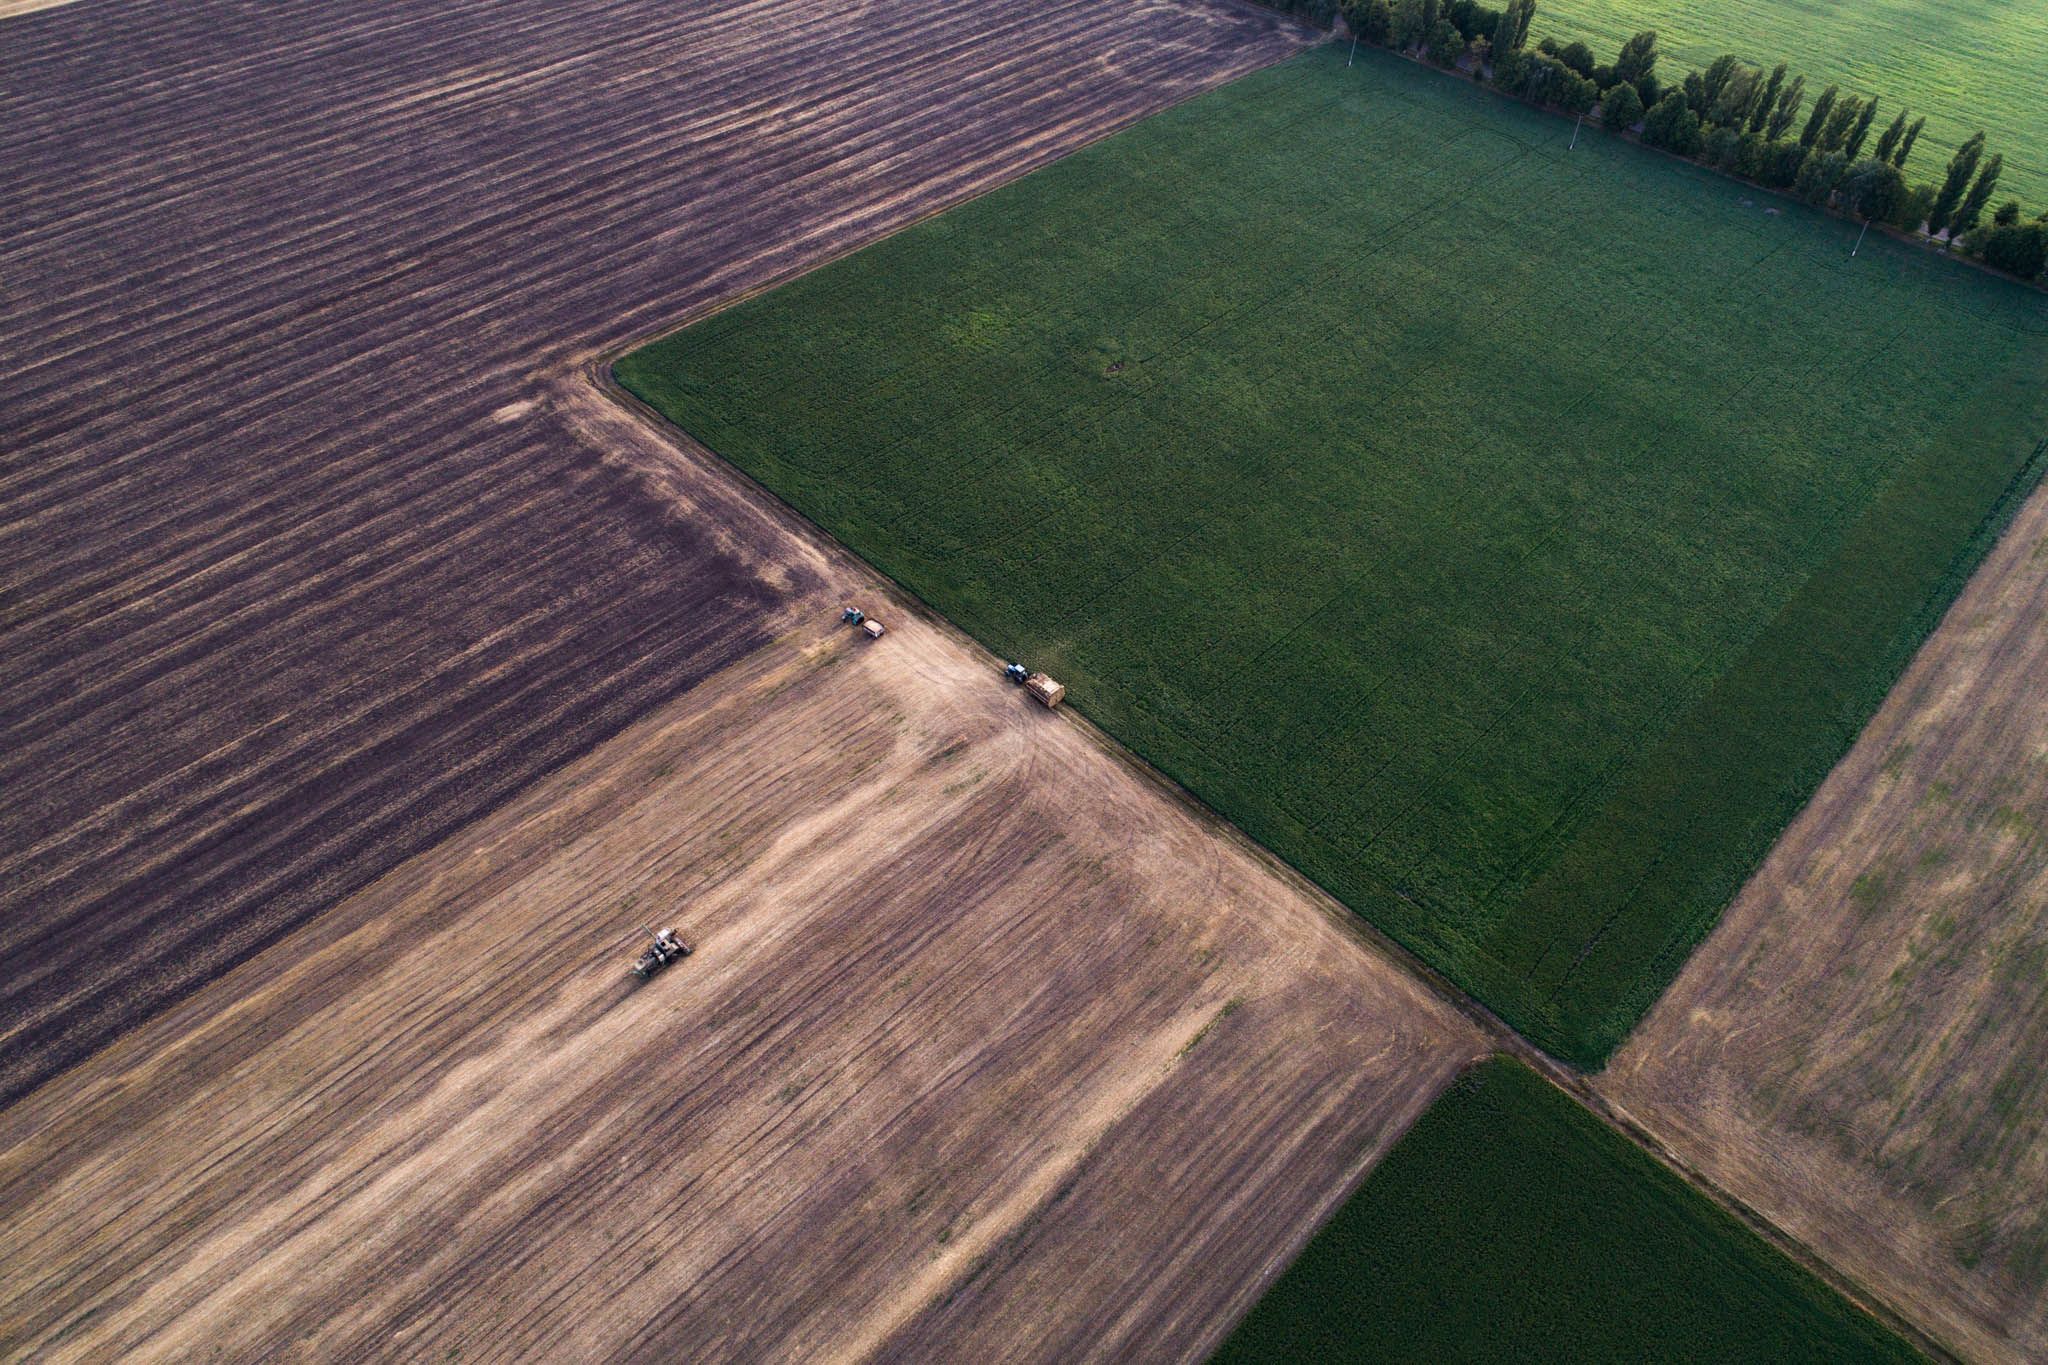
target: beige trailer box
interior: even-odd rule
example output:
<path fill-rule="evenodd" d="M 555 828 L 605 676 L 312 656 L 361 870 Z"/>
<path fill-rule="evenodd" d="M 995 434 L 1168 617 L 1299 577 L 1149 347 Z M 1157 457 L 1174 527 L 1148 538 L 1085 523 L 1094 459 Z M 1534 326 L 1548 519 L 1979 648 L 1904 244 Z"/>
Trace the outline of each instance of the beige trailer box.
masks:
<path fill-rule="evenodd" d="M 1043 673 L 1034 673 L 1026 679 L 1025 688 L 1032 697 L 1048 709 L 1056 707 L 1061 703 L 1066 690 L 1064 686 Z"/>

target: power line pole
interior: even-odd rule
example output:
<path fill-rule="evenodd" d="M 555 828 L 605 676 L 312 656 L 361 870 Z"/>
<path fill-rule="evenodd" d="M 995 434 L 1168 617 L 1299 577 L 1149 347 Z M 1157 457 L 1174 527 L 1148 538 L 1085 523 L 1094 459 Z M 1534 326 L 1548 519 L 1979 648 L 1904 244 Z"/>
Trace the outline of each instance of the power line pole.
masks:
<path fill-rule="evenodd" d="M 1867 233 L 1870 222 L 1867 218 L 1859 235 L 1856 245 L 1852 250 L 1852 259 L 1860 252 L 1860 247 Z"/>
<path fill-rule="evenodd" d="M 1358 37 L 1355 33 L 1350 51 L 1350 55 L 1347 60 L 1347 68 L 1349 68 L 1355 60 L 1356 49 L 1358 42 Z"/>
<path fill-rule="evenodd" d="M 1584 116 L 1582 113 L 1575 124 L 1574 132 L 1568 151 L 1575 149 L 1577 137 L 1582 126 Z"/>

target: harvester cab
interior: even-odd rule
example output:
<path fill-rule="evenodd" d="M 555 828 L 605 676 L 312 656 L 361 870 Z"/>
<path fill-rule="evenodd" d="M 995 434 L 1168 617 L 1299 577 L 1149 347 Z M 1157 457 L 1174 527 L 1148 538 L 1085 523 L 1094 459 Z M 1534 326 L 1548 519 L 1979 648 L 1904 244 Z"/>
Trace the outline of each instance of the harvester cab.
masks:
<path fill-rule="evenodd" d="M 646 979 L 674 961 L 693 952 L 693 945 L 681 939 L 672 926 L 651 933 L 652 943 L 637 959 L 633 967 L 634 974 L 642 979 Z"/>
<path fill-rule="evenodd" d="M 1028 670 L 1020 663 L 1011 662 L 1005 666 L 1004 675 L 1011 683 L 1020 685 L 1024 683 L 1029 675 Z"/>

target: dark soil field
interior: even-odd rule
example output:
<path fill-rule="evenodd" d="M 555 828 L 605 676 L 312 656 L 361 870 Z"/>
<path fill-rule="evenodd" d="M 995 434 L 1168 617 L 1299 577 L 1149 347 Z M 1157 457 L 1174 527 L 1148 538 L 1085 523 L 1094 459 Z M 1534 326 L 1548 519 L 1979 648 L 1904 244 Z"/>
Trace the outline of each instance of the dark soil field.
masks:
<path fill-rule="evenodd" d="M 17 1097 L 761 643 L 796 581 L 714 526 L 609 470 L 548 401 L 547 379 L 592 352 L 876 235 L 1300 44 L 1300 32 L 1256 11 L 1157 4 L 654 5 L 349 3 L 263 7 L 89 0 L 8 17 L 0 47 L 0 153 L 8 217 L 0 261 L 0 906 L 0 1101 Z"/>

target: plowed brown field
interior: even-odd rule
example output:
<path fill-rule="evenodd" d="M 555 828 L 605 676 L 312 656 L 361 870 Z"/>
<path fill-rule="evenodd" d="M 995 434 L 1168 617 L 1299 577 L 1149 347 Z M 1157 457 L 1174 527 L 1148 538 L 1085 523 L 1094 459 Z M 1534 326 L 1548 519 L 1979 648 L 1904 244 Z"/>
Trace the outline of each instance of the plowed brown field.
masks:
<path fill-rule="evenodd" d="M 728 537 L 623 483 L 533 398 L 571 358 L 863 241 L 1301 44 L 1302 32 L 1253 10 L 1160 3 L 618 4 L 483 0 L 282 5 L 92 0 L 8 18 L 0 51 L 0 165 L 5 167 L 6 230 L 0 244 L 0 889 L 0 1104 L 49 1077 L 763 642 L 762 623 L 791 585 L 766 581 Z"/>
<path fill-rule="evenodd" d="M 1484 1042 L 1464 1017 L 1359 943 L 1340 914 L 1065 716 L 1031 706 L 978 650 L 885 596 L 859 569 L 789 537 L 787 576 L 810 584 L 777 637 L 442 846 L 407 864 L 0 1115 L 0 1352 L 69 1358 L 569 1358 L 1080 1358 L 1193 1356 L 1212 1343 L 1329 1208 Z M 686 466 L 575 380 L 546 406 L 757 546 L 776 539 L 712 466 Z M 670 921 L 696 940 L 696 954 L 643 986 L 625 972 L 639 926 Z M 872 644 L 836 620 L 844 597 L 873 607 L 890 632 Z"/>
<path fill-rule="evenodd" d="M 1228 76 L 1296 50 L 1303 35 L 1268 14 L 1186 4 L 348 4 L 271 7 L 91 0 L 8 20 L 0 50 L 0 159 L 10 175 L 1 281 L 0 658 L 0 954 L 0 1355 L 58 1359 L 1006 1357 L 1198 1355 L 1483 1040 L 1468 1022 L 1361 943 L 1333 908 L 1066 716 L 1031 708 L 974 647 L 909 608 L 706 456 L 678 450 L 595 389 L 589 362 L 601 349 L 899 225 Z M 680 923 L 699 953 L 645 986 L 625 972 L 643 925 Z M 846 596 L 880 609 L 892 632 L 871 646 L 836 622 Z"/>
<path fill-rule="evenodd" d="M 1865 731 L 1598 1085 L 1604 1094 L 1682 1158 L 1967 1358 L 2018 1362 L 2048 1359 L 2048 824 L 2048 625 L 2048 492 L 2030 501 Z"/>

